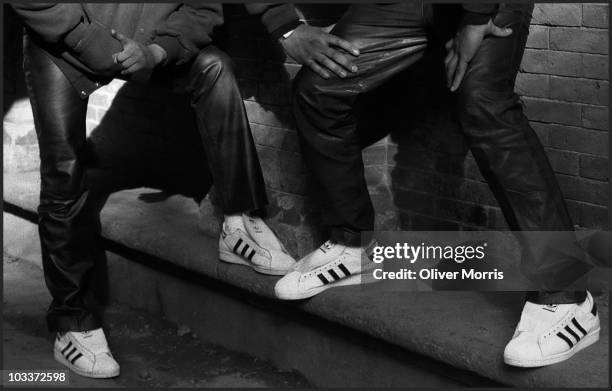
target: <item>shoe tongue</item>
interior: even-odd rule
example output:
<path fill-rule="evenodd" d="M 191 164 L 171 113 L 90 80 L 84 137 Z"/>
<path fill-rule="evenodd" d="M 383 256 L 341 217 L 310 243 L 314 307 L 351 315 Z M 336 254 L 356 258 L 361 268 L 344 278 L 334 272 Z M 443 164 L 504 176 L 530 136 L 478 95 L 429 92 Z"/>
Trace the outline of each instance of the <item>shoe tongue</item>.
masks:
<path fill-rule="evenodd" d="M 231 216 L 226 216 L 224 222 L 224 226 L 225 230 L 229 233 L 239 230 L 246 231 L 243 221 L 242 216 L 240 215 L 229 215 Z"/>
<path fill-rule="evenodd" d="M 302 273 L 306 273 L 320 266 L 332 261 L 341 255 L 345 248 L 344 246 L 338 245 L 329 239 L 328 241 L 324 243 L 316 250 L 306 256 L 296 263 L 293 269 Z"/>
<path fill-rule="evenodd" d="M 249 216 L 245 215 L 243 223 L 247 233 L 258 245 L 267 249 L 281 251 L 286 253 L 287 251 L 271 229 L 265 224 L 261 218 Z"/>
<path fill-rule="evenodd" d="M 75 338 L 80 343 L 86 347 L 95 354 L 110 352 L 106 338 L 102 328 L 81 332 L 73 332 L 72 334 Z"/>
<path fill-rule="evenodd" d="M 530 302 L 526 302 L 517 330 L 520 331 L 537 331 L 540 329 L 548 329 L 561 320 L 573 306 L 573 304 L 537 304 Z"/>
<path fill-rule="evenodd" d="M 336 245 L 336 244 L 334 241 L 330 240 L 328 240 L 319 247 L 319 250 L 323 252 L 324 253 L 326 253 L 332 250 Z"/>

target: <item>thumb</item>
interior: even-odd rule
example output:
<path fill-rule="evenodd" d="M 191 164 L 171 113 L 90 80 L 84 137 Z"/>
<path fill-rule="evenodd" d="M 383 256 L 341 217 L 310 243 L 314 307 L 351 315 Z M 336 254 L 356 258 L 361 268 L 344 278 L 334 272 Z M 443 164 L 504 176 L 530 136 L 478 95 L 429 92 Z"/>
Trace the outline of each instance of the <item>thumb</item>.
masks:
<path fill-rule="evenodd" d="M 111 32 L 112 36 L 123 44 L 125 45 L 126 44 L 129 42 L 129 39 L 122 34 L 113 29 Z"/>
<path fill-rule="evenodd" d="M 454 39 L 452 38 L 445 43 L 445 48 L 448 50 L 450 50 L 452 47 L 454 43 Z"/>
<path fill-rule="evenodd" d="M 513 30 L 510 28 L 501 28 L 495 25 L 492 25 L 491 29 L 490 34 L 497 37 L 506 37 L 512 34 Z"/>

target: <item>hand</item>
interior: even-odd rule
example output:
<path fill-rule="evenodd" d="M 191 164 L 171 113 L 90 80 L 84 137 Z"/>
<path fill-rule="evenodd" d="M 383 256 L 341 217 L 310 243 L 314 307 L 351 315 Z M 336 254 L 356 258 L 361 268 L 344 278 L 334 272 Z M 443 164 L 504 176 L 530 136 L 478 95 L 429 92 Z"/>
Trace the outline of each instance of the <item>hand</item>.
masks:
<path fill-rule="evenodd" d="M 332 72 L 342 78 L 346 77 L 349 71 L 353 73 L 358 71 L 357 67 L 343 51 L 347 52 L 354 56 L 359 56 L 359 50 L 349 42 L 334 35 L 328 33 L 325 28 L 321 28 L 302 24 L 294 30 L 292 34 L 287 38 L 281 40 L 281 44 L 287 54 L 297 62 L 309 67 L 317 74 L 326 79 L 330 77 Z"/>
<path fill-rule="evenodd" d="M 114 54 L 113 58 L 116 63 L 121 65 L 122 69 L 121 74 L 135 80 L 146 81 L 150 76 L 155 67 L 163 61 L 164 61 L 167 55 L 164 49 L 158 45 L 154 44 L 146 46 L 132 39 L 128 38 L 112 29 L 112 36 L 120 42 L 123 47 L 122 51 Z"/>
<path fill-rule="evenodd" d="M 501 28 L 495 25 L 491 19 L 487 24 L 481 25 L 466 25 L 460 28 L 455 37 L 450 40 L 445 44 L 448 51 L 445 61 L 447 84 L 451 91 L 456 91 L 460 85 L 467 69 L 469 63 L 475 55 L 485 36 L 490 35 L 498 37 L 506 37 L 513 33 L 511 28 Z"/>

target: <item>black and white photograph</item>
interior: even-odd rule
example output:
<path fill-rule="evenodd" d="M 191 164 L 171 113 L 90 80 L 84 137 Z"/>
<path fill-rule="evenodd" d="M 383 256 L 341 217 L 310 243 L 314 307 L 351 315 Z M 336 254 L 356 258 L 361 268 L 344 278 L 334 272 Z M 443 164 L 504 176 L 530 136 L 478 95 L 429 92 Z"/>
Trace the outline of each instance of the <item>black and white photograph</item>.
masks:
<path fill-rule="evenodd" d="M 609 2 L 523 2 L 402 0 L 394 3 L 357 0 L 340 2 L 71 2 L 2 1 L 3 172 L 1 388 L 62 389 L 428 388 L 610 389 L 609 301 L 612 284 L 612 204 L 609 125 L 610 27 Z"/>

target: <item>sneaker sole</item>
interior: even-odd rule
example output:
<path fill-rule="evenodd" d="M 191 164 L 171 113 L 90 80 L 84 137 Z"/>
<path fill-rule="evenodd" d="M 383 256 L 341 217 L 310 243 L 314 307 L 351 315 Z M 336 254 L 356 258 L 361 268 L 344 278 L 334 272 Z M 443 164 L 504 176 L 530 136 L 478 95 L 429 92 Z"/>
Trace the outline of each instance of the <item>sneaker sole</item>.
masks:
<path fill-rule="evenodd" d="M 278 294 L 278 292 L 275 292 L 277 297 L 282 300 L 298 300 L 310 298 L 328 289 L 341 286 L 356 285 L 361 285 L 361 280 L 364 274 L 357 274 L 341 279 L 341 280 L 305 291 L 296 293 L 284 294 Z"/>
<path fill-rule="evenodd" d="M 547 358 L 539 360 L 525 360 L 508 358 L 504 357 L 504 362 L 509 365 L 519 367 L 523 367 L 528 368 L 546 366 L 558 363 L 566 360 L 570 358 L 575 354 L 595 343 L 599 340 L 600 328 L 598 328 L 588 334 L 569 350 L 566 352 L 557 354 Z"/>
<path fill-rule="evenodd" d="M 224 262 L 229 263 L 241 265 L 248 266 L 257 272 L 262 274 L 278 276 L 282 276 L 288 273 L 292 269 L 271 269 L 258 266 L 251 263 L 241 257 L 237 255 L 232 252 L 226 250 L 220 249 L 219 254 L 220 260 Z"/>
<path fill-rule="evenodd" d="M 55 360 L 77 374 L 84 377 L 101 379 L 118 377 L 120 374 L 120 369 L 110 374 L 104 375 L 94 375 L 86 373 L 75 367 L 71 363 L 67 361 L 62 354 L 54 350 L 54 356 Z"/>

